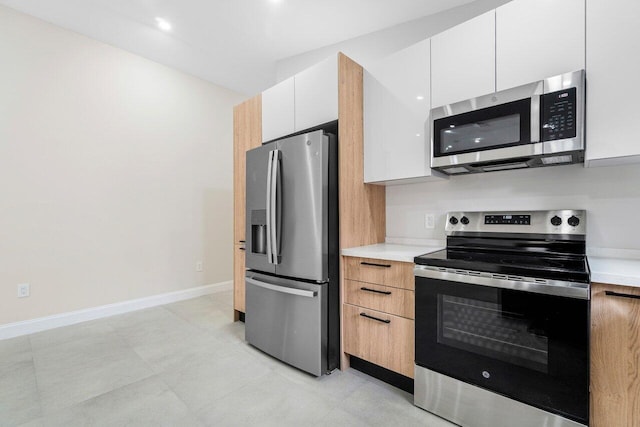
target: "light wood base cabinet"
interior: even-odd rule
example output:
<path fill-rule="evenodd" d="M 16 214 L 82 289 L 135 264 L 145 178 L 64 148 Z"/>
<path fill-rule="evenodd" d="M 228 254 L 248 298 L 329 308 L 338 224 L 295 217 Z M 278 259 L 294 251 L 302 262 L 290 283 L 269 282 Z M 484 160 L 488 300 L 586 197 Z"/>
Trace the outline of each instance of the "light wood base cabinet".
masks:
<path fill-rule="evenodd" d="M 414 376 L 414 321 L 385 313 L 348 304 L 343 304 L 344 334 L 344 352 L 368 361 L 411 378 Z"/>
<path fill-rule="evenodd" d="M 591 306 L 591 427 L 634 427 L 640 424 L 640 288 L 593 283 L 591 289 L 592 295 Z"/>
<path fill-rule="evenodd" d="M 344 256 L 343 260 L 342 315 L 343 339 L 343 353 L 352 355 L 410 378 L 414 377 L 414 317 L 415 313 L 413 263 Z"/>

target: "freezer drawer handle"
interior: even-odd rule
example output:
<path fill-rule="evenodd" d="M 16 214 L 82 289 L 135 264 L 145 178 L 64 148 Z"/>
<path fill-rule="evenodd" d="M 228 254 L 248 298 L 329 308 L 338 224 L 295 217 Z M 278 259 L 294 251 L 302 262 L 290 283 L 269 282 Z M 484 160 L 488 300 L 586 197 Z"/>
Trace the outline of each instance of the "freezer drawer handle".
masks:
<path fill-rule="evenodd" d="M 304 290 L 271 284 L 255 280 L 247 277 L 246 282 L 258 287 L 278 292 L 283 293 L 299 296 L 312 298 L 318 295 L 316 291 Z"/>
<path fill-rule="evenodd" d="M 366 262 L 361 262 L 360 264 L 365 266 L 369 266 L 387 268 L 391 268 L 391 265 L 387 264 L 381 264 Z"/>
<path fill-rule="evenodd" d="M 378 321 L 383 323 L 388 324 L 392 321 L 388 319 L 382 319 L 377 317 L 371 316 L 365 313 L 360 313 L 360 316 L 370 319 Z"/>
<path fill-rule="evenodd" d="M 359 288 L 364 291 L 376 293 L 387 295 L 391 295 L 392 293 L 393 292 L 387 291 L 382 291 L 368 288 L 364 287 Z"/>
<path fill-rule="evenodd" d="M 640 299 L 640 295 L 636 295 L 630 294 L 620 293 L 612 291 L 605 291 L 605 295 L 609 296 L 613 296 L 626 298 L 635 299 Z"/>

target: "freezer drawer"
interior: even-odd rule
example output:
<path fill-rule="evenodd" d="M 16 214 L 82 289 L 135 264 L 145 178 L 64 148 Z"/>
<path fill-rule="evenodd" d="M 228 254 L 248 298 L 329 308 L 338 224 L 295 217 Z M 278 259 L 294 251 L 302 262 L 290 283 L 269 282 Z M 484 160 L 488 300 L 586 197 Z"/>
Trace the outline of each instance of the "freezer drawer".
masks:
<path fill-rule="evenodd" d="M 265 275 L 249 271 L 246 276 L 246 301 L 245 338 L 248 343 L 269 354 L 293 366 L 320 377 L 327 369 L 327 315 L 328 283 L 318 284 L 302 282 Z"/>

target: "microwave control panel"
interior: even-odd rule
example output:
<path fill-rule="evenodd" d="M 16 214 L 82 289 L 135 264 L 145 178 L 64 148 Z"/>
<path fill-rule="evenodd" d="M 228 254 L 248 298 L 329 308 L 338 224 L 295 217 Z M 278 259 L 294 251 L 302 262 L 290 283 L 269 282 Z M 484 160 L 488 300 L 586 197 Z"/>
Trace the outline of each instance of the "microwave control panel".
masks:
<path fill-rule="evenodd" d="M 552 141 L 576 137 L 576 103 L 577 89 L 575 87 L 546 94 L 541 96 L 541 141 Z"/>

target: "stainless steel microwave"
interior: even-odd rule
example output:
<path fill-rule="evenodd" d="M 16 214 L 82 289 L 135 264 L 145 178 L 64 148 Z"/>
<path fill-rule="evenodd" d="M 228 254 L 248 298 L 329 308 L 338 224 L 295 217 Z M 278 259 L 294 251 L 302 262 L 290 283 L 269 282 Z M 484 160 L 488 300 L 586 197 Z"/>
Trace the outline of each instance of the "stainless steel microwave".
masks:
<path fill-rule="evenodd" d="M 583 69 L 503 91 L 456 103 L 431 109 L 431 168 L 452 175 L 566 164 L 582 162 L 584 158 L 585 76 Z"/>

